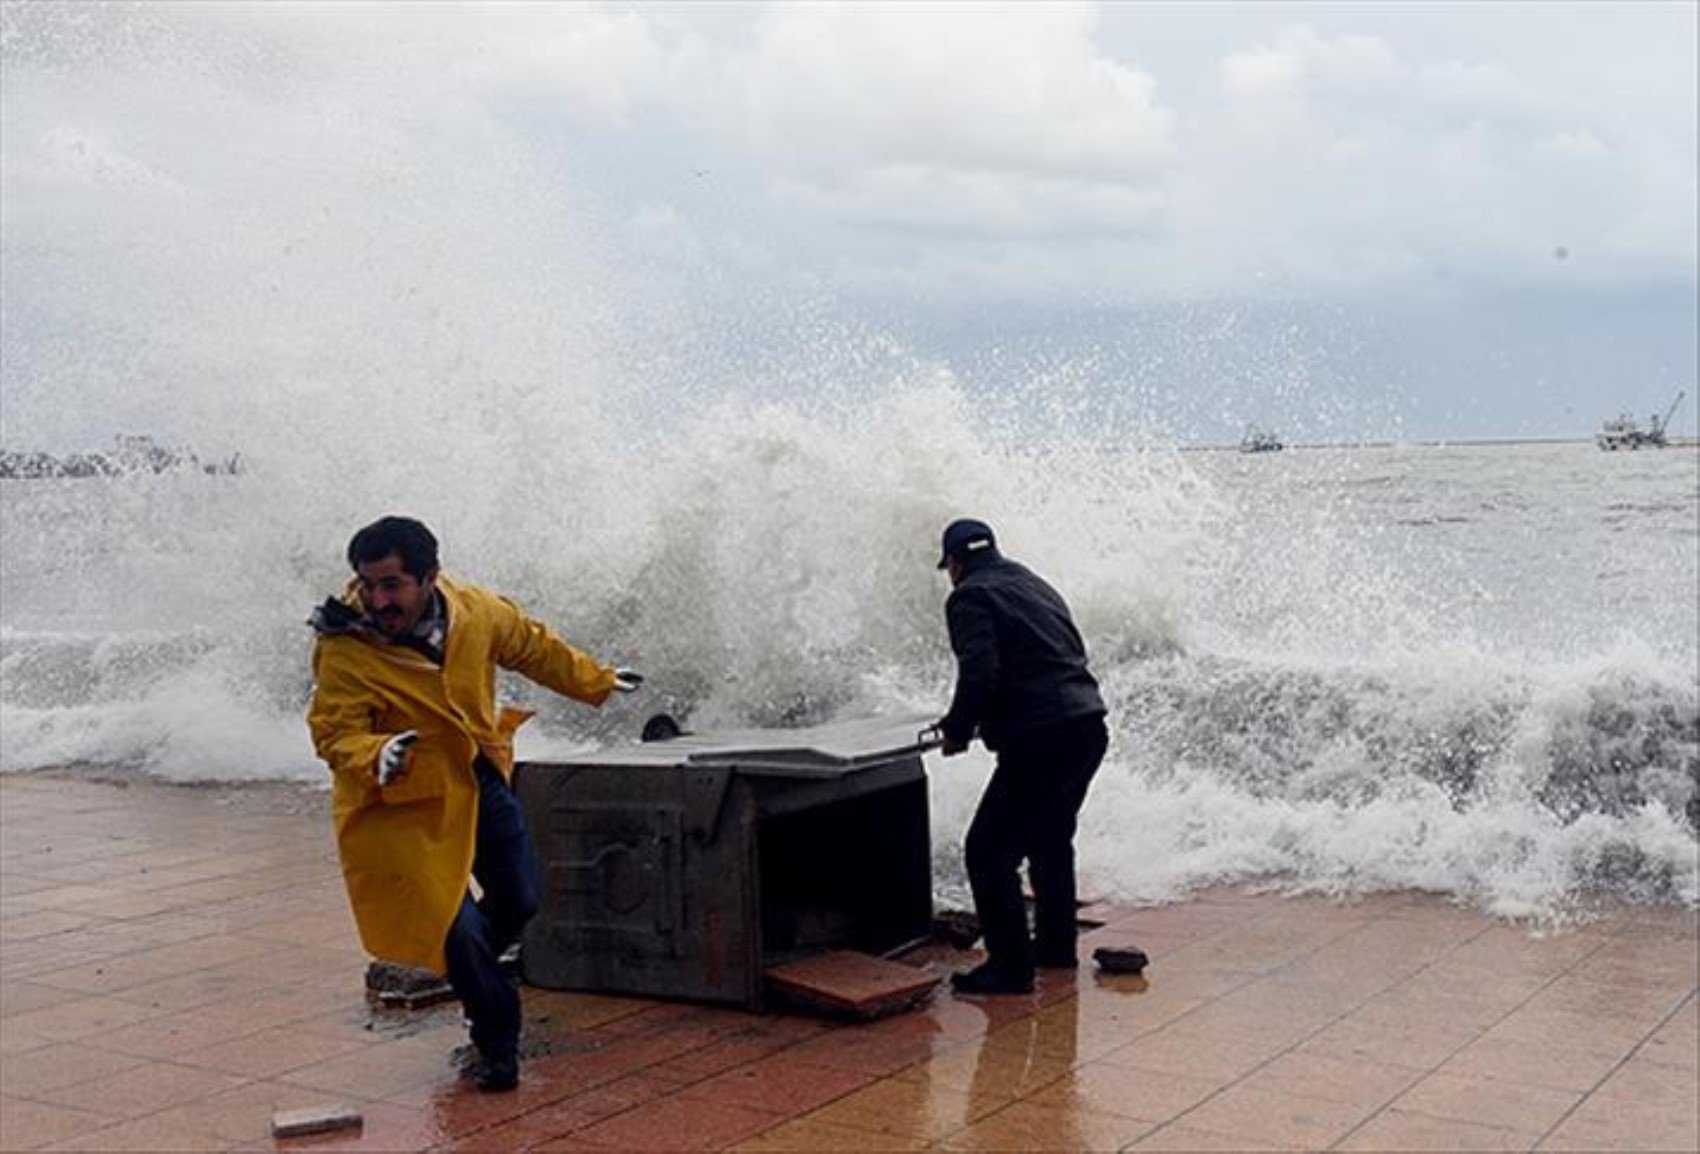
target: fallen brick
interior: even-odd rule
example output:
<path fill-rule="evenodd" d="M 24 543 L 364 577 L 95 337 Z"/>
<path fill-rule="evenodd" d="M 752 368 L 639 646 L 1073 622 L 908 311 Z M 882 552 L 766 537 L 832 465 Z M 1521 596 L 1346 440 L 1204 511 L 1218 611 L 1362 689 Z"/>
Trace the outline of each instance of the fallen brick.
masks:
<path fill-rule="evenodd" d="M 276 1112 L 273 1116 L 271 1132 L 274 1138 L 287 1138 L 345 1130 L 359 1130 L 363 1128 L 363 1114 L 345 1105 L 338 1105 L 311 1107 Z"/>

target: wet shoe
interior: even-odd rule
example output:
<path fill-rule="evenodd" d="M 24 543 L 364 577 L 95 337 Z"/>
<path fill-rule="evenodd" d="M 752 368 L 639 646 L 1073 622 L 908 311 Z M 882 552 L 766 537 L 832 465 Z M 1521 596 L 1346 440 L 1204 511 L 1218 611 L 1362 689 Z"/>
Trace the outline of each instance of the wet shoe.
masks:
<path fill-rule="evenodd" d="M 502 1058 L 481 1058 L 476 1065 L 473 1077 L 478 1089 L 485 1092 L 505 1092 L 514 1090 L 517 1086 L 518 1078 L 518 1058 L 510 1056 Z"/>
<path fill-rule="evenodd" d="M 1033 987 L 1033 977 L 1010 974 L 994 969 L 988 962 L 970 971 L 955 973 L 950 977 L 952 988 L 959 993 L 971 995 L 1031 994 Z"/>

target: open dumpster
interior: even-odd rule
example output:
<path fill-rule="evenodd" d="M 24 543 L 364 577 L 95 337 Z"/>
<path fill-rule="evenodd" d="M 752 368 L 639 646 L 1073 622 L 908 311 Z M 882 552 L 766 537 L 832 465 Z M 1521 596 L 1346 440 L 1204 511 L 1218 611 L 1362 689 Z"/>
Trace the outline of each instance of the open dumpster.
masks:
<path fill-rule="evenodd" d="M 877 955 L 891 954 L 930 935 L 932 891 L 928 795 L 922 760 L 929 717 L 854 720 L 806 729 L 703 732 L 597 751 L 565 760 L 520 762 L 514 787 L 528 817 L 544 878 L 544 905 L 525 933 L 521 954 L 523 976 L 532 985 L 762 1006 L 764 969 L 827 950 L 849 949 Z"/>

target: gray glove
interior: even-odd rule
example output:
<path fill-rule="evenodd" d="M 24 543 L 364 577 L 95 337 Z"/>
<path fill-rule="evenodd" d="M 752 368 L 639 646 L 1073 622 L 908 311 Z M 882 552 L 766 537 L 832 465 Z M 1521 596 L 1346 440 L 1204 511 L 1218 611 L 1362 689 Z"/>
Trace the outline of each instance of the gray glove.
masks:
<path fill-rule="evenodd" d="M 412 746 L 419 736 L 416 730 L 407 730 L 388 739 L 380 750 L 377 762 L 377 778 L 380 786 L 387 785 L 393 780 L 406 772 Z"/>
<path fill-rule="evenodd" d="M 632 693 L 641 687 L 645 679 L 643 675 L 629 669 L 617 668 L 615 672 L 615 679 L 614 690 L 623 693 Z"/>

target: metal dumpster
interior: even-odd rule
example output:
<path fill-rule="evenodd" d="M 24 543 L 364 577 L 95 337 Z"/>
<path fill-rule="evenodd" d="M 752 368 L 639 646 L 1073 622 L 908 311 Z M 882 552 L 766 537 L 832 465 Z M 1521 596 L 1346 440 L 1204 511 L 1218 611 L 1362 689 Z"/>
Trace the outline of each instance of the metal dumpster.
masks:
<path fill-rule="evenodd" d="M 521 762 L 514 783 L 530 824 L 545 879 L 543 909 L 526 930 L 521 953 L 523 976 L 532 985 L 761 1006 L 763 968 L 831 947 L 885 954 L 927 937 L 931 921 L 930 825 L 921 733 L 930 717 L 858 720 L 804 729 L 706 732 L 604 750 L 557 762 Z"/>

